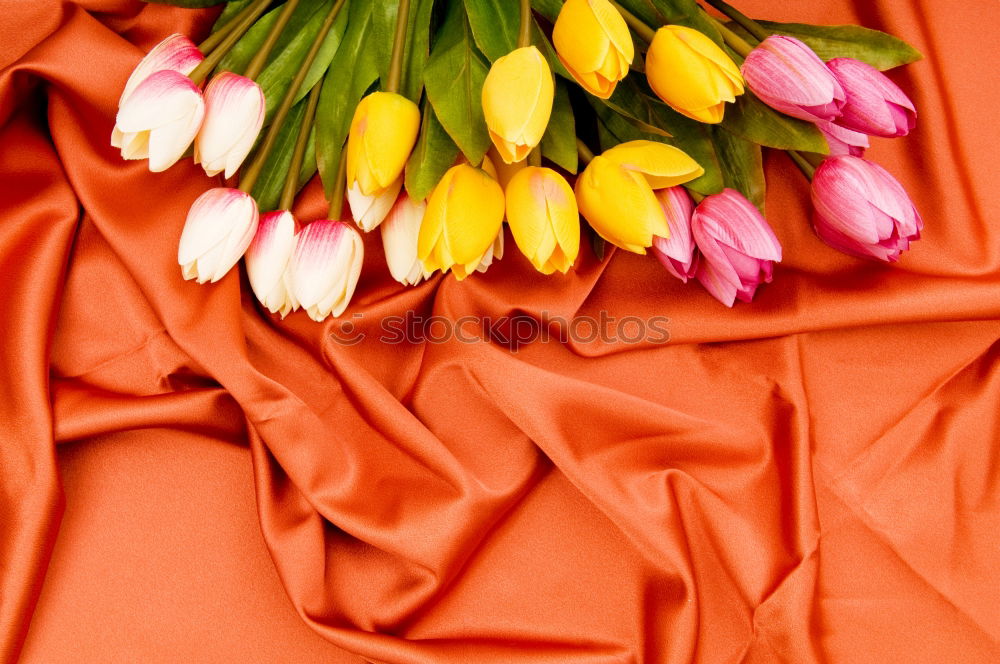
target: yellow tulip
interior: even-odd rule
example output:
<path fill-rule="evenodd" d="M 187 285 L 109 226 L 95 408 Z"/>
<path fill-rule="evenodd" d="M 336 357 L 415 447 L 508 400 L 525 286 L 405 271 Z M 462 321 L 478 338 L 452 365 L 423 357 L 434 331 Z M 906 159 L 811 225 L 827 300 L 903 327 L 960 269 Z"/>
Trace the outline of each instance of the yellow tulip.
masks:
<path fill-rule="evenodd" d="M 503 161 L 509 164 L 524 160 L 533 148 L 541 141 L 551 114 L 554 96 L 554 82 L 548 63 L 535 46 L 530 46 L 517 49 L 495 61 L 483 83 L 482 102 L 485 119 L 491 139 Z"/>
<path fill-rule="evenodd" d="M 430 195 L 418 238 L 418 257 L 427 271 L 450 269 L 460 281 L 478 267 L 487 252 L 492 250 L 501 229 L 505 205 L 504 194 L 496 180 L 484 171 L 467 164 L 459 164 L 449 169 Z"/>
<path fill-rule="evenodd" d="M 629 170 L 642 173 L 652 189 L 660 189 L 676 186 L 690 181 L 702 175 L 705 171 L 697 162 L 679 148 L 659 142 L 644 140 L 635 140 L 620 144 L 604 152 L 602 156 Z"/>
<path fill-rule="evenodd" d="M 355 217 L 366 231 L 374 228 L 384 219 L 392 205 L 399 190 L 400 179 L 405 165 L 416 142 L 420 123 L 420 112 L 415 103 L 397 93 L 374 92 L 360 101 L 353 117 L 347 144 L 346 165 L 348 199 Z"/>
<path fill-rule="evenodd" d="M 557 270 L 564 273 L 572 266 L 578 254 L 580 237 L 579 213 L 573 190 L 562 176 L 550 168 L 528 167 L 517 172 L 511 179 L 506 190 L 506 212 L 513 238 L 521 251 L 540 272 L 550 274 Z"/>
<path fill-rule="evenodd" d="M 588 165 L 577 181 L 575 191 L 580 211 L 597 233 L 608 242 L 634 253 L 645 254 L 645 249 L 652 245 L 654 237 L 669 238 L 670 234 L 666 217 L 652 189 L 642 173 L 625 168 L 606 156 L 597 156 Z"/>
<path fill-rule="evenodd" d="M 560 11 L 553 29 L 552 37 L 559 59 L 578 83 L 593 95 L 606 99 L 613 93 L 617 83 L 627 75 L 634 56 L 634 47 L 628 27 L 618 10 L 607 0 L 567 0 Z"/>
<path fill-rule="evenodd" d="M 736 97 L 744 92 L 744 81 L 736 64 L 716 43 L 699 31 L 680 25 L 668 25 L 658 29 L 646 55 L 646 72 L 647 80 L 657 96 L 679 113 L 705 123 L 719 123 L 723 120 L 725 102 L 734 102 Z"/>

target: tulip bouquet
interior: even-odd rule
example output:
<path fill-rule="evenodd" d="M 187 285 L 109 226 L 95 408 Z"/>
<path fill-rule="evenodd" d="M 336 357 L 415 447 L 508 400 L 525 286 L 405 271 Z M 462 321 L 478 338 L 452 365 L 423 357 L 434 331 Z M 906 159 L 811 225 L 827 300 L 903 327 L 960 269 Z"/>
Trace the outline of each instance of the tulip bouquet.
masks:
<path fill-rule="evenodd" d="M 283 316 L 301 307 L 316 321 L 345 312 L 359 278 L 364 250 L 361 234 L 379 229 L 390 273 L 401 284 L 414 285 L 440 271 L 462 280 L 504 257 L 505 222 L 518 249 L 543 274 L 572 270 L 584 243 L 603 261 L 606 242 L 625 251 L 653 255 L 676 279 L 698 281 L 725 306 L 752 299 L 759 285 L 770 281 L 783 250 L 764 216 L 763 148 L 785 151 L 812 183 L 815 233 L 831 247 L 859 257 L 894 262 L 920 234 L 923 222 L 903 189 L 886 170 L 862 157 L 871 137 L 903 137 L 915 126 L 915 105 L 882 71 L 914 61 L 921 55 L 898 38 L 856 26 L 816 26 L 755 21 L 722 0 L 328 0 L 234 0 L 226 4 L 207 39 L 197 45 L 183 35 L 170 35 L 143 58 L 125 84 L 111 141 L 125 159 L 147 159 L 150 171 L 163 171 L 189 153 L 208 175 L 226 180 L 194 201 L 180 237 L 178 259 L 184 278 L 214 283 L 244 257 L 251 288 L 264 307 Z M 301 225 L 291 211 L 296 194 L 318 171 L 330 204 L 328 219 Z M 221 4 L 216 0 L 154 0 L 192 8 Z"/>

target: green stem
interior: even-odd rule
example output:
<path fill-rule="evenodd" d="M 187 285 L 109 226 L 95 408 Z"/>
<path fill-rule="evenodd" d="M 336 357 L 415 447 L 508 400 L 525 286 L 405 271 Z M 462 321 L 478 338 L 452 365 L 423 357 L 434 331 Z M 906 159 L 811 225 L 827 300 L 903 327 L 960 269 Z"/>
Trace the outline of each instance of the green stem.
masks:
<path fill-rule="evenodd" d="M 542 153 L 540 147 L 535 147 L 529 154 L 527 158 L 527 165 L 529 166 L 540 167 L 542 164 Z"/>
<path fill-rule="evenodd" d="M 594 159 L 595 155 L 581 139 L 577 138 L 576 141 L 578 154 L 580 158 L 585 164 L 589 164 Z"/>
<path fill-rule="evenodd" d="M 189 76 L 196 85 L 200 85 L 215 68 L 222 59 L 252 26 L 269 5 L 271 0 L 258 0 L 242 20 L 202 62 L 193 70 Z"/>
<path fill-rule="evenodd" d="M 260 48 L 245 70 L 244 77 L 255 80 L 265 66 L 269 56 L 293 14 L 300 0 L 287 0 L 278 17 Z"/>
<path fill-rule="evenodd" d="M 206 55 L 210 53 L 229 35 L 232 30 L 240 24 L 249 12 L 253 11 L 255 4 L 251 3 L 238 12 L 217 30 L 216 30 L 198 45 L 199 50 Z"/>
<path fill-rule="evenodd" d="M 532 14 L 530 0 L 520 0 L 520 24 L 517 42 L 517 47 L 521 48 L 529 46 L 531 42 Z"/>
<path fill-rule="evenodd" d="M 391 59 L 385 88 L 387 92 L 397 93 L 400 87 L 402 77 L 403 61 L 408 23 L 410 0 L 399 0 Z"/>
<path fill-rule="evenodd" d="M 787 151 L 787 153 L 792 160 L 796 165 L 800 169 L 807 179 L 812 180 L 816 168 L 806 160 L 802 155 L 795 151 Z"/>
<path fill-rule="evenodd" d="M 330 199 L 330 205 L 327 218 L 331 220 L 338 220 L 343 210 L 343 206 L 346 186 L 346 167 L 347 163 L 346 146 L 342 146 L 340 155 L 335 183 Z"/>
<path fill-rule="evenodd" d="M 708 4 L 717 9 L 736 23 L 742 27 L 759 41 L 766 39 L 770 34 L 765 28 L 755 21 L 746 16 L 723 0 L 704 0 Z"/>
<path fill-rule="evenodd" d="M 616 8 L 623 18 L 628 26 L 644 41 L 651 44 L 655 35 L 655 31 L 640 19 L 616 2 L 612 0 L 611 4 Z"/>
<path fill-rule="evenodd" d="M 283 123 L 295 101 L 297 95 L 317 54 L 325 40 L 345 0 L 337 0 L 326 16 L 322 25 L 299 70 L 293 79 L 280 105 L 275 112 L 267 133 L 253 161 L 247 170 L 239 187 L 244 192 L 251 192 L 280 133 Z"/>
<path fill-rule="evenodd" d="M 705 195 L 699 192 L 693 190 L 689 188 L 686 188 L 688 193 L 694 201 L 697 204 L 701 203 L 706 197 Z"/>
<path fill-rule="evenodd" d="M 724 24 L 713 17 L 708 16 L 718 29 L 727 45 L 745 59 L 753 49 L 755 47 L 730 29 Z"/>
<path fill-rule="evenodd" d="M 298 190 L 299 177 L 309 139 L 320 95 L 321 83 L 317 83 L 310 92 L 306 108 L 299 131 L 281 196 L 278 209 L 283 210 L 290 210 Z"/>

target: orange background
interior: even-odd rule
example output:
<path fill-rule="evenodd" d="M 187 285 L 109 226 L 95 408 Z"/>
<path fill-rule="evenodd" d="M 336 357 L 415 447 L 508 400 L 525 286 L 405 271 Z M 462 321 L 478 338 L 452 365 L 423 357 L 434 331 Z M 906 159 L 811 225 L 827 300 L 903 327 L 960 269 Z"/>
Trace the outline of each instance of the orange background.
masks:
<path fill-rule="evenodd" d="M 891 75 L 919 106 L 918 130 L 905 140 L 875 140 L 870 154 L 906 184 L 926 222 L 925 236 L 895 267 L 859 262 L 822 245 L 808 227 L 808 187 L 783 156 L 768 154 L 768 215 L 787 257 L 753 304 L 726 310 L 697 286 L 682 286 L 651 259 L 619 253 L 600 265 L 586 250 L 575 273 L 543 278 L 513 249 L 485 275 L 400 288 L 387 275 L 377 233 L 366 237 L 366 268 L 350 311 L 369 339 L 349 348 L 328 339 L 339 323 L 316 325 L 298 313 L 281 322 L 261 314 L 237 272 L 210 288 L 182 281 L 175 249 L 187 207 L 210 183 L 189 161 L 157 176 L 120 158 L 108 143 L 119 92 L 140 55 L 173 30 L 203 36 L 212 15 L 123 0 L 0 1 L 0 422 L 0 662 L 122 662 L 609 662 L 1000 662 L 997 570 L 1000 566 L 1000 248 L 996 66 L 1000 4 L 990 0 L 741 1 L 741 9 L 765 19 L 861 24 L 905 37 L 928 57 Z M 411 309 L 422 315 L 670 316 L 668 345 L 533 344 L 513 353 L 499 344 L 386 345 L 377 342 L 379 319 Z M 318 218 L 326 208 L 314 182 L 296 209 L 302 219 Z"/>

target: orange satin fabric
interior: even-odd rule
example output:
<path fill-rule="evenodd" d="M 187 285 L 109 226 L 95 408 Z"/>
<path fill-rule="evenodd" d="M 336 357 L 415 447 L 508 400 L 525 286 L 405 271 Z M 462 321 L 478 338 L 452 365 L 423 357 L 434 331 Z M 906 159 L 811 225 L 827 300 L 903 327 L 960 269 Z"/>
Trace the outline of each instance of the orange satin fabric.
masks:
<path fill-rule="evenodd" d="M 335 343 L 340 321 L 317 325 L 297 313 L 283 322 L 261 313 L 237 271 L 212 287 L 182 281 L 175 249 L 187 207 L 211 183 L 189 161 L 161 175 L 121 160 L 108 142 L 120 88 L 143 52 L 172 31 L 204 35 L 212 14 L 119 0 L 0 0 L 0 363 L 0 662 L 388 662 L 393 663 L 1000 662 L 997 568 L 1000 563 L 1000 250 L 996 91 L 990 78 L 1000 5 L 989 1 L 859 0 L 738 3 L 752 16 L 817 23 L 859 23 L 900 35 L 922 49 L 927 59 L 892 74 L 920 108 L 918 129 L 906 140 L 876 140 L 869 154 L 904 181 L 927 222 L 925 235 L 896 267 L 859 262 L 823 246 L 808 227 L 808 187 L 783 157 L 768 155 L 768 214 L 787 256 L 753 304 L 726 310 L 697 286 L 682 286 L 651 259 L 619 253 L 601 265 L 585 250 L 575 273 L 543 278 L 513 249 L 484 275 L 401 288 L 387 275 L 378 232 L 366 237 L 366 268 L 347 318 L 369 338 L 353 346 Z M 512 352 L 501 343 L 382 344 L 379 320 L 411 310 L 425 316 L 669 316 L 670 344 L 534 343 Z M 315 182 L 299 200 L 299 218 L 316 219 L 326 207 Z"/>

